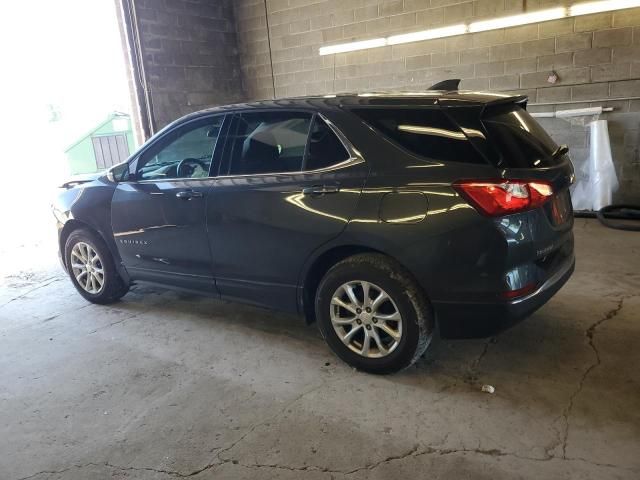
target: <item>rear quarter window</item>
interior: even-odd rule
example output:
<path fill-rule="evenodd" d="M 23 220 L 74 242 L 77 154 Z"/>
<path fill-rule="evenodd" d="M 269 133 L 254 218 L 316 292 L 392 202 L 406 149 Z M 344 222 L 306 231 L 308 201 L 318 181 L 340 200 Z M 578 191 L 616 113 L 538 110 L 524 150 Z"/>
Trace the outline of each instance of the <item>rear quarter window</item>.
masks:
<path fill-rule="evenodd" d="M 463 131 L 438 108 L 359 108 L 351 111 L 395 144 L 415 155 L 426 159 L 444 162 L 455 162 L 479 164 L 487 164 L 483 157 L 479 154 Z"/>
<path fill-rule="evenodd" d="M 559 164 L 564 160 L 563 156 L 554 159 L 553 154 L 556 149 L 557 145 L 537 121 L 522 107 L 516 104 L 508 104 L 488 108 L 482 118 L 482 122 L 488 134 L 489 140 L 495 152 L 493 161 L 497 166 L 505 168 L 540 168 L 553 166 Z"/>

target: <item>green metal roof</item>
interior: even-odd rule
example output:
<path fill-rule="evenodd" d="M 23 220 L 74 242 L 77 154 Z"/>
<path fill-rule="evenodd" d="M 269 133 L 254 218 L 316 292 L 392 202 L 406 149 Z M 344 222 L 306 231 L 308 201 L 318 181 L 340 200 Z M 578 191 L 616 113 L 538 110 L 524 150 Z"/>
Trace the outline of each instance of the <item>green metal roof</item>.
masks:
<path fill-rule="evenodd" d="M 100 129 L 115 118 L 120 118 L 124 117 L 129 118 L 129 114 L 124 113 L 120 112 L 113 112 L 109 114 L 105 120 L 98 124 L 85 134 L 81 136 L 64 150 L 64 154 L 87 138 L 92 136 L 96 131 Z"/>

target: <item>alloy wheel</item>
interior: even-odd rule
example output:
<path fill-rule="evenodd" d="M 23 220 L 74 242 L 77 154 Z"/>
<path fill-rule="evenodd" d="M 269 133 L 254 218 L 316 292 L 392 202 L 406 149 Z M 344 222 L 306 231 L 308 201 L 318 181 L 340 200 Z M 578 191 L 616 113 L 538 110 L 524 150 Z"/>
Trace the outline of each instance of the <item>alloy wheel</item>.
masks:
<path fill-rule="evenodd" d="M 333 294 L 330 305 L 330 316 L 333 328 L 340 339 L 350 350 L 366 358 L 379 358 L 387 356 L 397 348 L 402 337 L 403 323 L 400 312 L 392 298 L 380 287 L 370 282 L 358 280 L 345 283 L 338 288 Z"/>
<path fill-rule="evenodd" d="M 91 294 L 99 294 L 102 290 L 104 286 L 104 270 L 102 262 L 96 250 L 90 245 L 84 242 L 78 242 L 73 247 L 71 251 L 71 266 L 73 274 L 78 284 L 87 292 Z"/>

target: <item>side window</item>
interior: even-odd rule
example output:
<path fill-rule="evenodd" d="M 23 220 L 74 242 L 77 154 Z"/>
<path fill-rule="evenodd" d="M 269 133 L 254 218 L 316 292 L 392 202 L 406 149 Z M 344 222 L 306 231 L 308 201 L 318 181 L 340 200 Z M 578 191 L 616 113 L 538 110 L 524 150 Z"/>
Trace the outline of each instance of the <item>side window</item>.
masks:
<path fill-rule="evenodd" d="M 466 134 L 441 111 L 436 108 L 417 108 L 413 109 L 405 108 L 366 108 L 352 110 L 366 122 L 394 142 L 415 155 L 444 162 L 458 162 L 480 164 L 486 164 L 486 162 L 475 149 L 469 140 L 467 135 L 484 135 L 478 130 L 466 131 Z"/>
<path fill-rule="evenodd" d="M 224 116 L 218 116 L 200 120 L 177 128 L 164 137 L 143 154 L 138 161 L 136 176 L 137 180 L 169 179 L 174 178 L 199 178 L 208 177 L 213 153 L 221 128 Z"/>
<path fill-rule="evenodd" d="M 306 113 L 292 112 L 258 112 L 254 113 L 243 113 L 235 117 L 234 124 L 228 138 L 225 154 L 225 164 L 229 165 L 228 171 L 230 175 L 269 173 L 298 172 L 302 170 L 303 161 L 311 122 L 311 115 Z"/>
<path fill-rule="evenodd" d="M 310 133 L 306 160 L 304 170 L 315 170 L 332 166 L 346 161 L 350 156 L 342 143 L 328 125 L 316 114 Z"/>

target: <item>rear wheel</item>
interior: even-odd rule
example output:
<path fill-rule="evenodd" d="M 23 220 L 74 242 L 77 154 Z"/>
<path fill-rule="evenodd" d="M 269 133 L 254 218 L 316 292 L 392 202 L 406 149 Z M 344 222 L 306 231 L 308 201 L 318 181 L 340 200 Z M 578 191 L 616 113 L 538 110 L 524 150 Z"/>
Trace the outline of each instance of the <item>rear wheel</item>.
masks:
<path fill-rule="evenodd" d="M 103 240 L 96 234 L 86 229 L 80 229 L 71 233 L 65 244 L 65 259 L 69 275 L 75 287 L 84 298 L 93 303 L 104 304 L 115 302 L 128 292 L 129 287 L 122 279 L 115 268 L 115 264 L 111 255 Z"/>
<path fill-rule="evenodd" d="M 433 319 L 427 302 L 421 290 L 406 269 L 391 259 L 381 254 L 360 254 L 343 260 L 330 269 L 321 282 L 316 295 L 316 314 L 321 332 L 331 348 L 340 358 L 360 370 L 379 374 L 395 372 L 413 364 L 427 348 L 433 333 Z"/>

